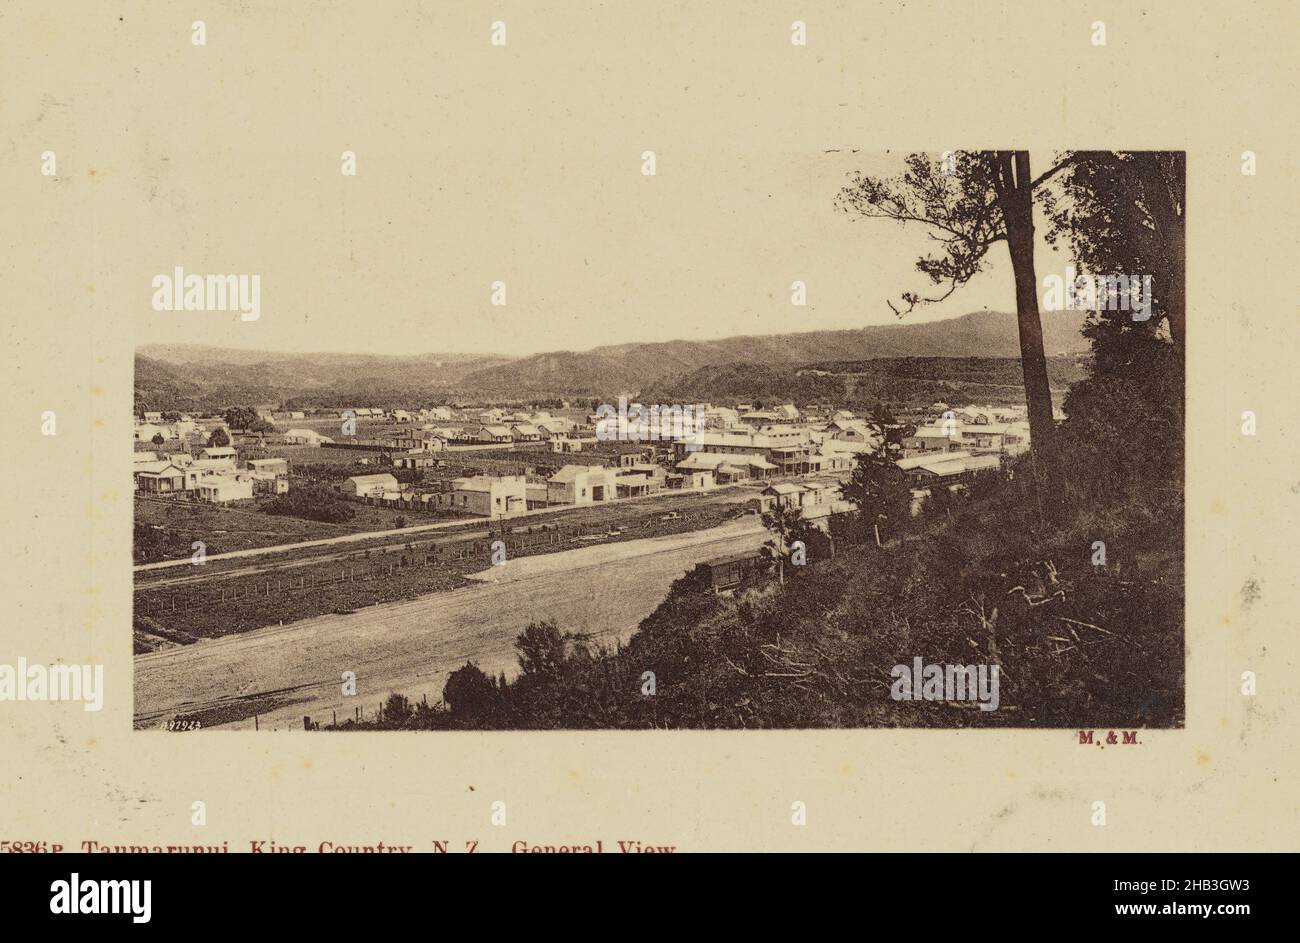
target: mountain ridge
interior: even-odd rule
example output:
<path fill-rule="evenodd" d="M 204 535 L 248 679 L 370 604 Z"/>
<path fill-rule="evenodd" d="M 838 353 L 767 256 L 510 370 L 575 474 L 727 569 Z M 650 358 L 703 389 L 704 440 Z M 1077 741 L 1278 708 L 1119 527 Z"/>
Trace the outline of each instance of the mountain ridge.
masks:
<path fill-rule="evenodd" d="M 675 340 L 601 345 L 586 351 L 549 351 L 517 358 L 478 354 L 430 354 L 410 355 L 262 352 L 199 345 L 145 344 L 136 351 L 136 399 L 155 401 L 179 396 L 189 401 L 334 403 L 343 400 L 403 399 L 440 391 L 448 395 L 512 397 L 614 394 L 662 386 L 706 368 L 740 364 L 763 364 L 782 367 L 825 362 L 909 358 L 1019 358 L 1018 330 L 1014 314 L 981 311 L 946 320 L 770 335 L 741 335 L 706 341 Z M 1082 312 L 1050 313 L 1044 320 L 1044 346 L 1048 357 L 1086 353 L 1088 341 L 1079 331 L 1085 321 Z"/>
<path fill-rule="evenodd" d="M 954 357 L 1003 358 L 1020 356 L 1018 330 L 1014 314 L 982 311 L 940 321 L 872 326 L 851 330 L 817 331 L 772 335 L 742 335 L 708 341 L 677 340 L 600 346 L 584 352 L 558 351 L 537 354 L 471 372 L 464 378 L 467 385 L 483 391 L 569 393 L 600 392 L 612 384 L 634 390 L 679 375 L 684 376 L 707 366 L 740 363 L 798 364 L 832 360 L 863 360 L 910 357 Z M 1085 315 L 1079 312 L 1052 313 L 1044 322 L 1044 345 L 1047 356 L 1068 356 L 1086 352 L 1090 346 L 1081 333 Z"/>

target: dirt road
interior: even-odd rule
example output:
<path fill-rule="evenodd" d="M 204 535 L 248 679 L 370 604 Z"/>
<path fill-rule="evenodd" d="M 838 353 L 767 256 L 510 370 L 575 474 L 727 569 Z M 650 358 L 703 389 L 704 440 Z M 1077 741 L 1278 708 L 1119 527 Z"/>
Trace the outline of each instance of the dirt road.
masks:
<path fill-rule="evenodd" d="M 517 671 L 513 640 L 529 621 L 554 617 L 563 630 L 590 633 L 593 641 L 608 644 L 627 636 L 662 600 L 671 582 L 697 563 L 718 556 L 758 549 L 767 536 L 755 516 L 722 527 L 672 536 L 589 547 L 516 560 L 478 575 L 484 585 L 366 609 L 350 615 L 331 615 L 139 656 L 135 660 L 136 727 L 152 727 L 181 712 L 207 718 L 203 725 L 251 729 L 255 712 L 261 729 L 301 729 L 304 714 L 327 723 L 335 709 L 341 721 L 361 705 L 368 718 L 391 691 L 438 700 L 447 675 L 470 659 L 489 674 Z M 357 696 L 342 696 L 341 675 L 356 672 Z"/>
<path fill-rule="evenodd" d="M 435 532 L 460 529 L 462 536 L 478 532 L 475 525 L 519 527 L 555 516 L 562 516 L 576 522 L 587 516 L 594 520 L 616 520 L 620 509 L 631 507 L 639 511 L 644 505 L 664 503 L 680 506 L 685 502 L 702 499 L 709 503 L 732 503 L 743 499 L 744 494 L 759 487 L 758 482 L 722 486 L 709 492 L 660 491 L 653 494 L 582 506 L 560 505 L 534 510 L 503 519 L 469 518 L 462 517 L 425 524 L 414 524 L 401 529 L 363 531 L 336 536 L 208 554 L 205 559 L 208 564 L 230 560 L 298 553 L 311 548 L 342 546 L 370 541 L 407 543 L 415 536 L 436 536 Z M 137 576 L 158 571 L 193 567 L 192 558 L 187 557 L 134 565 L 132 570 Z M 151 586 L 190 581 L 194 576 L 186 575 L 175 579 L 151 581 Z M 247 572 L 257 572 L 274 565 L 274 561 L 260 561 Z M 221 571 L 223 576 L 234 571 Z"/>

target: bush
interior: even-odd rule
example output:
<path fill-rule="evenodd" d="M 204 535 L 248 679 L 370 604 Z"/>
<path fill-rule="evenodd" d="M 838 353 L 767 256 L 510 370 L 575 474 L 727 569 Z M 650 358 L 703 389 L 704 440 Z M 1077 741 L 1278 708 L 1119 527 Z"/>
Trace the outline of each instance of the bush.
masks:
<path fill-rule="evenodd" d="M 353 519 L 356 511 L 352 505 L 338 497 L 333 491 L 318 485 L 309 485 L 293 490 L 287 494 L 276 497 L 262 508 L 265 513 L 283 516 L 290 516 L 327 523 L 345 523 Z"/>

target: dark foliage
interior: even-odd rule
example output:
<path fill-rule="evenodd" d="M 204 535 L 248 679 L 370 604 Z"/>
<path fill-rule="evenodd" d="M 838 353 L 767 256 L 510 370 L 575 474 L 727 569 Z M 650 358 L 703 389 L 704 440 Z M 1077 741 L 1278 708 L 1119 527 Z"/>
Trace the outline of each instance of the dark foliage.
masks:
<path fill-rule="evenodd" d="M 266 504 L 262 510 L 269 514 L 290 516 L 328 523 L 344 523 L 355 517 L 355 508 L 328 488 L 318 485 L 304 485 L 274 499 Z"/>

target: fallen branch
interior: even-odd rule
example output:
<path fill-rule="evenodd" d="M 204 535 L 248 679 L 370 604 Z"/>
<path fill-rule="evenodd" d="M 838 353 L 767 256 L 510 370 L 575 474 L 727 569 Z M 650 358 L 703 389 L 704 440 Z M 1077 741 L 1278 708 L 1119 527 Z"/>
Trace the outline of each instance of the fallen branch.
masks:
<path fill-rule="evenodd" d="M 1006 595 L 1010 595 L 1015 592 L 1019 591 L 1026 602 L 1031 607 L 1037 607 L 1048 603 L 1059 597 L 1063 601 L 1066 597 L 1064 590 L 1059 589 L 1054 593 L 1049 596 L 1040 599 L 1036 601 L 1030 597 L 1023 586 L 1016 586 L 1009 590 Z"/>
<path fill-rule="evenodd" d="M 732 662 L 730 658 L 724 655 L 724 659 L 736 672 L 745 677 L 750 677 L 746 670 Z"/>
<path fill-rule="evenodd" d="M 1112 635 L 1113 633 L 1099 626 L 1088 623 L 1078 620 L 1071 619 L 1064 617 L 1055 617 L 1059 620 L 1074 625 L 1090 628 L 1108 635 Z"/>

